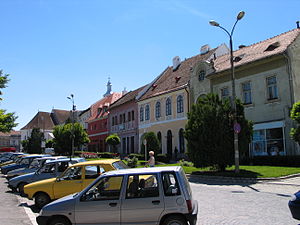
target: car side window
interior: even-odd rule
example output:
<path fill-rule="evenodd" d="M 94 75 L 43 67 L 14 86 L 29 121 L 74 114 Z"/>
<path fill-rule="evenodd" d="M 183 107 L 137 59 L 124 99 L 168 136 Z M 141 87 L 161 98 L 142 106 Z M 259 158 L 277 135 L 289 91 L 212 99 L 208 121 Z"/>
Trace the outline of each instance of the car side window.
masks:
<path fill-rule="evenodd" d="M 159 196 L 159 192 L 158 183 L 156 175 L 152 174 L 148 174 L 142 175 L 143 174 L 139 174 L 135 175 L 132 175 L 128 177 L 126 196 L 127 199 L 136 198 L 140 198 L 157 197 Z"/>
<path fill-rule="evenodd" d="M 40 172 L 43 173 L 51 173 L 55 172 L 55 164 L 51 163 L 52 164 L 46 164 L 42 167 L 44 168 L 41 168 Z"/>
<path fill-rule="evenodd" d="M 82 175 L 82 170 L 80 169 L 83 169 L 79 166 L 80 167 L 71 167 L 67 169 L 60 179 L 63 180 L 80 180 Z"/>
<path fill-rule="evenodd" d="M 112 177 L 105 177 L 101 179 L 97 182 L 81 196 L 81 201 L 91 201 L 112 200 L 117 200 L 120 198 L 120 194 L 123 180 L 123 176 L 114 176 Z"/>
<path fill-rule="evenodd" d="M 180 195 L 180 191 L 178 183 L 176 176 L 174 172 L 163 172 L 162 175 L 162 180 L 164 192 L 165 196 L 173 196 Z"/>
<path fill-rule="evenodd" d="M 68 166 L 68 162 L 59 162 L 58 165 L 58 172 L 63 172 L 67 169 L 69 165 Z"/>
<path fill-rule="evenodd" d="M 98 177 L 100 175 L 105 172 L 104 168 L 99 165 L 95 165 L 91 166 L 86 166 L 85 169 L 85 179 L 94 179 Z"/>

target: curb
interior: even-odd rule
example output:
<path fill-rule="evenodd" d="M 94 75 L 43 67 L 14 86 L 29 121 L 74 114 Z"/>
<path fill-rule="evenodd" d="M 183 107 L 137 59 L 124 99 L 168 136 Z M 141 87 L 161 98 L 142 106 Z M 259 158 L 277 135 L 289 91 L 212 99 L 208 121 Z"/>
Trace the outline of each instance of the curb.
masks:
<path fill-rule="evenodd" d="M 296 174 L 295 174 L 279 177 L 273 178 L 275 177 L 265 178 L 252 178 L 236 177 L 232 177 L 216 176 L 200 175 L 190 174 L 186 174 L 187 178 L 195 178 L 208 180 L 221 181 L 241 182 L 249 182 L 249 183 L 268 181 L 276 181 L 288 179 L 298 177 L 300 177 L 300 173 Z"/>

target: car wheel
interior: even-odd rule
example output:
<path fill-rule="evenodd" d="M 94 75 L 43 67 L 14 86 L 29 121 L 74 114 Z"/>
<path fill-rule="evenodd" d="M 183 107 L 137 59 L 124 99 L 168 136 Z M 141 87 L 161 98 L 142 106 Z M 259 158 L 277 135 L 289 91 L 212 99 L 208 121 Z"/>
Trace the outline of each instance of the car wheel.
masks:
<path fill-rule="evenodd" d="M 164 222 L 163 225 L 188 225 L 186 221 L 183 217 L 179 216 L 169 216 L 171 217 L 167 217 Z"/>
<path fill-rule="evenodd" d="M 35 201 L 35 206 L 39 208 L 41 208 L 50 202 L 50 199 L 48 195 L 44 193 L 40 193 L 36 194 L 36 195 L 34 199 Z"/>
<path fill-rule="evenodd" d="M 19 184 L 17 188 L 17 189 L 21 196 L 25 196 L 24 190 L 24 186 L 28 184 L 23 182 Z"/>
<path fill-rule="evenodd" d="M 70 222 L 65 218 L 61 217 L 57 217 L 57 218 L 52 219 L 49 224 L 50 225 L 70 225 Z"/>

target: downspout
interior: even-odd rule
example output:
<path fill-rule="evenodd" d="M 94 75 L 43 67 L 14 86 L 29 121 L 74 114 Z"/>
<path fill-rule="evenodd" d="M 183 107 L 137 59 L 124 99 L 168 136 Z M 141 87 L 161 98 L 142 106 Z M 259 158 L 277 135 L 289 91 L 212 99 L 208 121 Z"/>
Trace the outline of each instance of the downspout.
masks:
<path fill-rule="evenodd" d="M 187 111 L 189 114 L 190 110 L 190 94 L 188 88 L 190 84 L 190 80 L 187 85 L 188 86 L 184 86 L 186 87 L 184 88 L 187 94 Z"/>

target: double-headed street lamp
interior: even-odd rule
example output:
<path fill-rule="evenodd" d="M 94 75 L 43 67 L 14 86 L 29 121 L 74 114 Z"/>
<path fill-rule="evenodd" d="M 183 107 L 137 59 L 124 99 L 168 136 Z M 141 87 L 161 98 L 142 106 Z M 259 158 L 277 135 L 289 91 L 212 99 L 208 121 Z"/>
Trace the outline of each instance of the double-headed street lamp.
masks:
<path fill-rule="evenodd" d="M 230 56 L 231 72 L 232 92 L 232 103 L 234 115 L 233 114 L 234 119 L 234 123 L 233 127 L 234 131 L 234 142 L 235 162 L 235 172 L 239 174 L 239 157 L 238 138 L 238 132 L 239 134 L 241 128 L 237 121 L 237 112 L 235 98 L 236 100 L 235 80 L 234 67 L 233 48 L 233 41 L 232 39 L 234 30 L 237 23 L 240 20 L 244 17 L 245 13 L 246 12 L 242 11 L 238 13 L 236 21 L 233 26 L 230 32 L 219 24 L 219 23 L 213 20 L 209 21 L 210 25 L 218 27 L 225 31 L 228 35 L 230 39 Z"/>
<path fill-rule="evenodd" d="M 70 157 L 70 161 L 71 159 L 74 154 L 74 138 L 75 140 L 74 133 L 74 113 L 76 109 L 76 107 L 74 103 L 74 96 L 72 93 L 71 95 L 67 97 L 70 101 L 71 99 L 72 105 L 72 128 L 71 135 L 72 143 Z"/>

